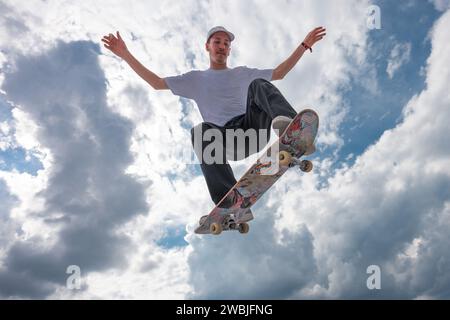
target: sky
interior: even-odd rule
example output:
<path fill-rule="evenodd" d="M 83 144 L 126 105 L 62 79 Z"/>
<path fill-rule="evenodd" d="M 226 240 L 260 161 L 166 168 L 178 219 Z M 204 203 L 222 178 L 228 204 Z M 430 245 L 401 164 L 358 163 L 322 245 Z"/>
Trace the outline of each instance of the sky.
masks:
<path fill-rule="evenodd" d="M 363 1 L 351 0 L 295 1 L 291 0 L 169 1 L 26 1 L 0 0 L 0 299 L 446 299 L 450 298 L 450 232 L 450 147 L 448 143 L 450 111 L 450 45 L 446 31 L 450 28 L 450 4 L 448 0 Z M 297 111 L 310 107 L 318 112 L 320 119 L 316 153 L 309 157 L 315 165 L 312 173 L 289 170 L 252 209 L 255 217 L 247 235 L 227 231 L 219 236 L 193 234 L 199 218 L 214 208 L 198 164 L 187 161 L 182 155 L 191 155 L 190 128 L 203 121 L 193 101 L 175 96 L 169 91 L 156 91 L 136 75 L 126 63 L 102 46 L 101 37 L 119 31 L 133 55 L 161 78 L 210 67 L 204 44 L 208 29 L 221 24 L 235 34 L 228 63 L 230 67 L 274 68 L 286 59 L 315 26 L 327 27 L 327 36 L 305 55 L 284 79 L 273 82 Z M 236 177 L 240 177 L 256 158 L 231 163 Z M 371 266 L 378 266 L 378 288 L 368 286 Z M 379 29 L 369 23 L 375 16 L 379 12 Z"/>

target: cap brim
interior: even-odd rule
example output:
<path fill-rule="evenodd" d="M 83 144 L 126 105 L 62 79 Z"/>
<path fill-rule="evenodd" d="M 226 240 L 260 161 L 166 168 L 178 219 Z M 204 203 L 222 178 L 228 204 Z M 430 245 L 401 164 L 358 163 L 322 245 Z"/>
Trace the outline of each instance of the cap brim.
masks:
<path fill-rule="evenodd" d="M 230 39 L 230 41 L 233 41 L 235 38 L 234 34 L 226 30 L 218 30 L 214 32 L 208 36 L 207 41 L 208 42 L 213 35 L 218 32 L 223 32 L 227 34 Z"/>

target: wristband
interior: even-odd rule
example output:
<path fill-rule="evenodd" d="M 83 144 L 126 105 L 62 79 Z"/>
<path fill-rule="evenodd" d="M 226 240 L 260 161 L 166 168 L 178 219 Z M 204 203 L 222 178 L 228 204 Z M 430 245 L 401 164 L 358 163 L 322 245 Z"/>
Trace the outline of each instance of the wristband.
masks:
<path fill-rule="evenodd" d="M 312 48 L 307 45 L 303 42 L 301 44 L 306 50 L 310 50 L 310 52 L 312 52 Z"/>

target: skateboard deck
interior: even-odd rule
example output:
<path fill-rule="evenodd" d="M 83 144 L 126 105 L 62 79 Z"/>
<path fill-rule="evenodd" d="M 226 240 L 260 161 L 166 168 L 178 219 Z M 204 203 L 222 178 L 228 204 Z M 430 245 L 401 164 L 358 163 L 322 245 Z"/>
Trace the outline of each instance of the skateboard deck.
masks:
<path fill-rule="evenodd" d="M 316 112 L 310 109 L 306 109 L 297 114 L 285 130 L 279 137 L 258 159 L 246 172 L 241 178 L 212 210 L 208 215 L 200 218 L 199 225 L 195 230 L 195 233 L 202 234 L 219 234 L 223 231 L 228 230 L 237 230 L 242 233 L 247 233 L 249 230 L 248 222 L 254 218 L 249 209 L 288 169 L 298 165 L 302 171 L 309 172 L 312 168 L 312 163 L 307 160 L 300 160 L 309 147 L 313 146 L 317 132 L 319 123 L 319 118 Z M 227 203 L 226 207 L 223 206 Z"/>

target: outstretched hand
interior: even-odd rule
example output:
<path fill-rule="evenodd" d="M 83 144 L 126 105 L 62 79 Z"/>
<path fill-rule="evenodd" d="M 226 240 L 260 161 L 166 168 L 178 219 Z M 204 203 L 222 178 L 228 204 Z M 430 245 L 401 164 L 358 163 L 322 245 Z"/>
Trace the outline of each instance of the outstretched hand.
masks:
<path fill-rule="evenodd" d="M 318 27 L 314 29 L 306 36 L 306 37 L 303 42 L 310 48 L 317 42 L 321 40 L 326 34 L 326 29 L 322 27 Z"/>
<path fill-rule="evenodd" d="M 116 55 L 122 58 L 123 58 L 126 53 L 128 50 L 125 43 L 121 37 L 119 32 L 117 30 L 117 37 L 110 33 L 109 35 L 103 37 L 101 41 L 104 42 L 104 47 L 105 47 L 111 51 Z"/>

